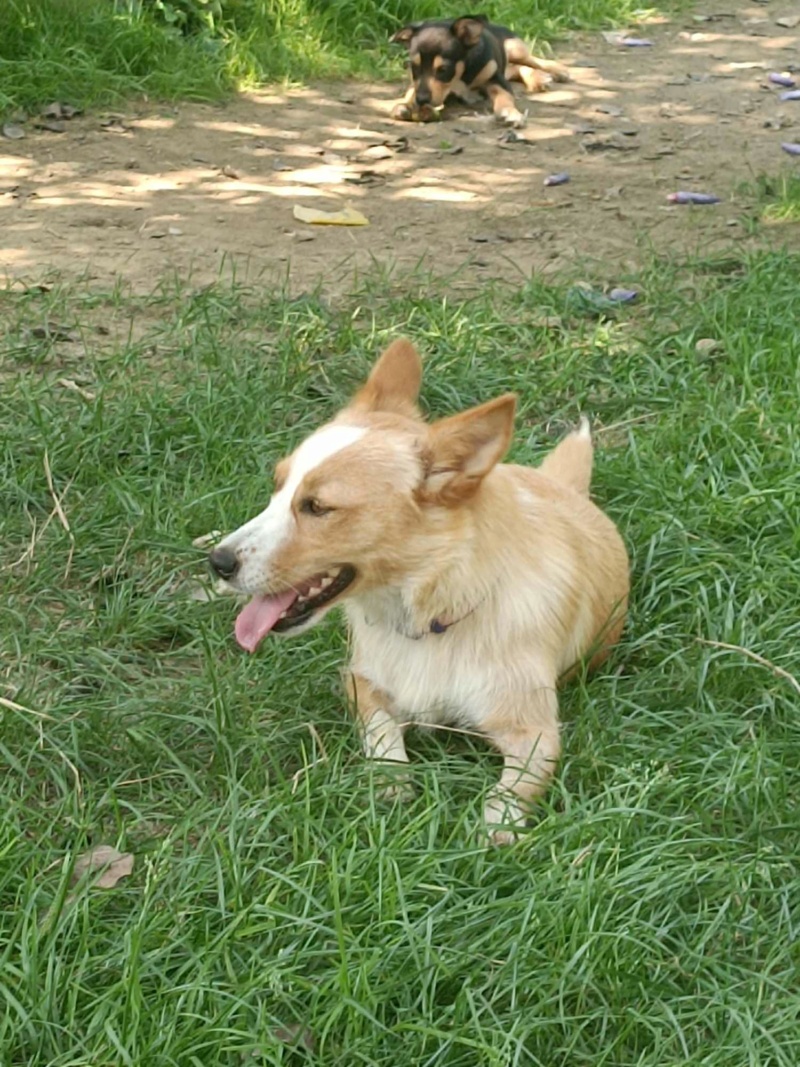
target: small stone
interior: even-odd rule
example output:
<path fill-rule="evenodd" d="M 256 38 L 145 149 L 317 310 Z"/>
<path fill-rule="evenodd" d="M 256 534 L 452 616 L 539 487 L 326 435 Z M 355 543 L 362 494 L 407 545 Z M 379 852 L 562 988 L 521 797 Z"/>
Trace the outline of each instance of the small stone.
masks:
<path fill-rule="evenodd" d="M 66 125 L 64 121 L 60 119 L 46 119 L 43 121 L 35 123 L 36 128 L 50 132 L 59 134 L 65 132 L 66 128 Z"/>
<path fill-rule="evenodd" d="M 5 123 L 2 128 L 2 133 L 3 137 L 12 140 L 18 140 L 26 137 L 25 131 L 20 124 L 12 123 Z"/>

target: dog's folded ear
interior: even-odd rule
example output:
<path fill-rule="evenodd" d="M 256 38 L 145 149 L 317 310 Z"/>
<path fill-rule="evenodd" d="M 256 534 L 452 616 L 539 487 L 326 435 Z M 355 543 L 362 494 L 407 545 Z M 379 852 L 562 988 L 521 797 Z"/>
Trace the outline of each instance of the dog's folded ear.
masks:
<path fill-rule="evenodd" d="M 479 43 L 484 29 L 488 22 L 485 16 L 465 16 L 455 20 L 452 26 L 451 32 L 467 47 L 472 47 Z"/>
<path fill-rule="evenodd" d="M 401 338 L 392 342 L 377 361 L 364 385 L 354 397 L 349 405 L 351 409 L 378 412 L 386 412 L 414 417 L 419 414 L 416 404 L 421 384 L 422 366 L 420 357 L 414 345 L 406 339 Z"/>
<path fill-rule="evenodd" d="M 409 24 L 397 31 L 390 39 L 390 43 L 408 44 L 413 36 L 422 26 L 422 22 L 415 22 Z"/>
<path fill-rule="evenodd" d="M 430 427 L 425 456 L 426 476 L 418 492 L 420 502 L 449 506 L 457 504 L 474 494 L 483 479 L 504 456 L 512 439 L 516 400 L 514 394 L 506 394 L 494 400 L 451 417 L 438 421 Z"/>

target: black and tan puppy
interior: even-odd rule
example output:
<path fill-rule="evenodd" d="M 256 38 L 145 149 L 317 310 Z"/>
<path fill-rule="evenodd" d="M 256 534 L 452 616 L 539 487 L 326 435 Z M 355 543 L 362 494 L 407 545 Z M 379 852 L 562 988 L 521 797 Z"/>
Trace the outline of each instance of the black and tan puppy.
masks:
<path fill-rule="evenodd" d="M 402 101 L 392 111 L 393 118 L 409 121 L 431 121 L 450 95 L 468 99 L 475 90 L 490 100 L 496 119 L 509 125 L 521 126 L 525 119 L 516 107 L 509 81 L 521 81 L 529 92 L 543 92 L 551 80 L 568 81 L 569 73 L 562 65 L 532 55 L 526 44 L 509 29 L 490 23 L 484 16 L 466 16 L 455 19 L 431 20 L 411 23 L 394 34 L 392 42 L 404 44 L 408 47 L 412 84 Z"/>

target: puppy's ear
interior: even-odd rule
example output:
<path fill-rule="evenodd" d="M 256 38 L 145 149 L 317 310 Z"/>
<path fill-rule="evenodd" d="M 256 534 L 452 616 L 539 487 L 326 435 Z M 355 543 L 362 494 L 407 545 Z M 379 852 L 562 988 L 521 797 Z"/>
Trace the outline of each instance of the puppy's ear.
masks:
<path fill-rule="evenodd" d="M 467 47 L 472 47 L 479 43 L 482 34 L 487 22 L 485 16 L 465 16 L 455 20 L 452 26 L 452 33 Z"/>
<path fill-rule="evenodd" d="M 494 400 L 433 424 L 430 428 L 426 457 L 427 474 L 418 494 L 421 503 L 433 503 L 452 506 L 461 502 L 474 494 L 483 479 L 504 456 L 512 439 L 516 399 L 513 394 L 507 394 Z"/>
<path fill-rule="evenodd" d="M 419 414 L 416 405 L 421 384 L 422 364 L 417 350 L 409 340 L 400 338 L 392 342 L 377 361 L 364 385 L 351 401 L 350 407 L 357 410 L 390 412 L 415 417 Z"/>
<path fill-rule="evenodd" d="M 416 22 L 407 25 L 393 34 L 390 39 L 390 43 L 395 43 L 408 45 L 415 32 L 421 27 L 422 23 Z"/>

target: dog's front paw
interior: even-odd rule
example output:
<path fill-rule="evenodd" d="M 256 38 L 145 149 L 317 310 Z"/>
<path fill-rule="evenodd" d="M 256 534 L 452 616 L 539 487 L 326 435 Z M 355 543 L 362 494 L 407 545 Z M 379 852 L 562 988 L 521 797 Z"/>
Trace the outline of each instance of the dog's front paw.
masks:
<path fill-rule="evenodd" d="M 526 120 L 524 115 L 515 108 L 507 108 L 498 112 L 496 116 L 498 121 L 511 128 L 520 128 L 524 126 Z"/>
<path fill-rule="evenodd" d="M 500 846 L 513 844 L 526 826 L 526 814 L 519 801 L 513 793 L 498 789 L 490 794 L 485 805 L 483 819 L 486 837 L 490 845 Z"/>
<path fill-rule="evenodd" d="M 391 116 L 392 118 L 399 121 L 414 121 L 414 113 L 412 107 L 406 103 L 400 102 L 392 109 Z"/>
<path fill-rule="evenodd" d="M 568 68 L 558 63 L 551 62 L 548 71 L 554 81 L 561 83 L 571 82 L 571 77 L 570 72 Z"/>
<path fill-rule="evenodd" d="M 548 90 L 554 79 L 550 73 L 538 70 L 533 70 L 528 76 L 525 81 L 525 88 L 530 93 L 543 93 Z"/>

